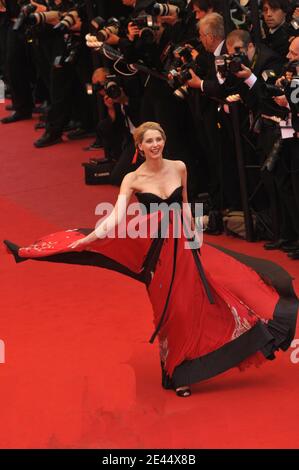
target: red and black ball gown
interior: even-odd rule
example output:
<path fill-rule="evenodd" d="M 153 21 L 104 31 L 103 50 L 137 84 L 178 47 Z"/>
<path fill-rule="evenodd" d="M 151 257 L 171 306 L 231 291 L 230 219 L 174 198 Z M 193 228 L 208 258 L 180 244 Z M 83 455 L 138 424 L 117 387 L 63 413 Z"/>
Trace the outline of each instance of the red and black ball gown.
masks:
<path fill-rule="evenodd" d="M 145 211 L 139 221 L 139 228 L 145 225 L 147 230 L 155 216 L 161 229 L 161 221 L 165 220 L 166 212 L 157 208 L 161 203 L 167 208 L 174 205 L 175 209 L 167 213 L 167 236 L 160 230 L 157 238 L 147 231 L 147 236 L 143 238 L 124 237 L 128 225 L 121 227 L 116 238 L 99 239 L 77 252 L 68 248 L 71 243 L 87 235 L 92 229 L 77 229 L 59 232 L 43 237 L 28 247 L 20 247 L 8 241 L 4 241 L 17 262 L 33 259 L 40 261 L 88 265 L 111 269 L 131 277 L 145 284 L 153 308 L 154 320 L 154 331 L 150 341 L 159 340 L 162 369 L 162 385 L 166 388 L 173 388 L 198 382 L 212 377 L 234 367 L 244 368 L 251 364 L 258 365 L 266 359 L 275 359 L 275 351 L 288 349 L 295 334 L 298 300 L 294 291 L 291 277 L 283 268 L 272 262 L 248 256 L 206 243 L 199 250 L 191 247 L 188 233 L 179 238 L 175 236 L 174 225 L 182 220 L 182 187 L 177 187 L 166 200 L 152 193 L 135 193 Z"/>

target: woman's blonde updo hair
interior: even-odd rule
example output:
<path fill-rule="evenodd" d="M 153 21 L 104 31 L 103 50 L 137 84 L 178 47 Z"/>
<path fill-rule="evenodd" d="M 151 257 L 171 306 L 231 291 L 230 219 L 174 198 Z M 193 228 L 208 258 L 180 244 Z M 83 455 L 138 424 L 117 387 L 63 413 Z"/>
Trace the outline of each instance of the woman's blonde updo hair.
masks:
<path fill-rule="evenodd" d="M 133 134 L 135 145 L 138 149 L 138 144 L 139 146 L 142 142 L 144 137 L 144 135 L 148 130 L 154 130 L 159 131 L 164 141 L 166 141 L 166 136 L 164 131 L 160 125 L 158 123 L 154 122 L 145 122 L 135 129 L 134 133 Z"/>

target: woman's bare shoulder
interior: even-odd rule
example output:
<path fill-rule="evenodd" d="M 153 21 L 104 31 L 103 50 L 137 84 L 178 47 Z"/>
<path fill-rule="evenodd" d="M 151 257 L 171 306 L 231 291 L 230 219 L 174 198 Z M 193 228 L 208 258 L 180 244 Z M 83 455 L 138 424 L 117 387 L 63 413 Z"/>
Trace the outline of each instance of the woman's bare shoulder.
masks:
<path fill-rule="evenodd" d="M 121 188 L 127 188 L 125 189 L 135 190 L 136 183 L 138 179 L 138 175 L 136 172 L 137 170 L 130 172 L 127 174 L 125 176 L 122 181 Z"/>
<path fill-rule="evenodd" d="M 167 163 L 169 165 L 181 171 L 185 171 L 186 170 L 186 166 L 184 162 L 180 160 L 172 160 L 164 159 Z"/>
<path fill-rule="evenodd" d="M 186 170 L 186 165 L 183 161 L 179 160 L 176 160 L 175 162 L 178 168 L 182 170 Z"/>

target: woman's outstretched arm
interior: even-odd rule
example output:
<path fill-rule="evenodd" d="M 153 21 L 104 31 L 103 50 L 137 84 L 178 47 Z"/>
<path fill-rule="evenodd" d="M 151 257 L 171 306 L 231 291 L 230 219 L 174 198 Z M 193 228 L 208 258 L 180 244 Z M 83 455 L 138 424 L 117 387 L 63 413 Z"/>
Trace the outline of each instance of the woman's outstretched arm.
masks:
<path fill-rule="evenodd" d="M 69 245 L 69 248 L 73 249 L 77 249 L 93 242 L 100 238 L 104 238 L 107 234 L 109 232 L 120 223 L 124 216 L 125 216 L 128 204 L 133 192 L 132 181 L 133 183 L 134 176 L 133 172 L 125 176 L 122 182 L 117 200 L 113 210 L 110 215 L 97 226 L 96 229 L 87 236 Z"/>

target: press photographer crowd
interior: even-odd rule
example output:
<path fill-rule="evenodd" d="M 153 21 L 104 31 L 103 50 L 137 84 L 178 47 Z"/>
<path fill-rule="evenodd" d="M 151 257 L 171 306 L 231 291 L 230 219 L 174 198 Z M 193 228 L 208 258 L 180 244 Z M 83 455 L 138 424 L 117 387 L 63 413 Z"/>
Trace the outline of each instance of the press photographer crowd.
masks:
<path fill-rule="evenodd" d="M 34 113 L 40 114 L 38 122 L 33 121 L 41 136 L 32 144 L 38 148 L 61 144 L 63 133 L 70 140 L 95 136 L 88 150 L 104 149 L 105 160 L 94 158 L 84 165 L 86 184 L 108 183 L 118 185 L 126 173 L 136 168 L 143 160 L 135 148 L 132 134 L 135 127 L 145 121 L 158 121 L 167 134 L 165 158 L 185 161 L 189 174 L 188 189 L 190 201 L 203 201 L 208 221 L 206 231 L 211 234 L 230 233 L 249 239 L 264 240 L 266 250 L 284 250 L 293 261 L 299 259 L 299 0 L 84 0 L 0 0 L 0 73 L 5 85 L 5 94 L 12 102 L 5 108 L 13 113 L 1 118 L 2 126 L 30 119 Z"/>

